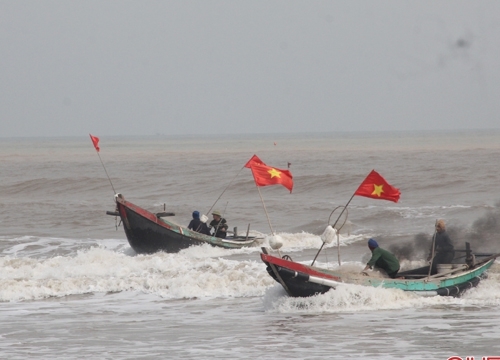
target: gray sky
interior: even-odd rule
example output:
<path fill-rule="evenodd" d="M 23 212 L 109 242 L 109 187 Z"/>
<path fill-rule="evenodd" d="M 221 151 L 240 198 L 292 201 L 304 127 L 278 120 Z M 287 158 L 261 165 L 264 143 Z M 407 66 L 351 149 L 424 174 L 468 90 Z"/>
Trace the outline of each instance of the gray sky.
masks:
<path fill-rule="evenodd" d="M 96 0 L 74 1 L 44 1 L 0 0 L 0 136 L 85 136 L 89 133 L 96 135 L 211 134 L 401 130 L 500 129 L 500 1 L 295 1 L 291 0 L 165 1 L 122 1 Z"/>

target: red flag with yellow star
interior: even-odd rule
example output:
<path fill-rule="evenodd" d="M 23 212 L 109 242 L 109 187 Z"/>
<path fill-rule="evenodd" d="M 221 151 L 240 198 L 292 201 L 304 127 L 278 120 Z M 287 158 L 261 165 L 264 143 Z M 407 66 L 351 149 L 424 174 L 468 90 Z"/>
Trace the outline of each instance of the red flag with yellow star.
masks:
<path fill-rule="evenodd" d="M 376 199 L 380 199 L 389 200 L 394 202 L 398 202 L 400 195 L 400 190 L 392 186 L 379 174 L 373 169 L 371 172 L 361 184 L 356 191 L 354 195 L 362 196 L 371 198 Z"/>
<path fill-rule="evenodd" d="M 255 182 L 257 186 L 264 186 L 280 184 L 287 188 L 291 193 L 293 186 L 293 176 L 289 170 L 285 170 L 274 168 L 263 164 L 256 163 L 252 163 L 250 168 L 254 177 Z"/>

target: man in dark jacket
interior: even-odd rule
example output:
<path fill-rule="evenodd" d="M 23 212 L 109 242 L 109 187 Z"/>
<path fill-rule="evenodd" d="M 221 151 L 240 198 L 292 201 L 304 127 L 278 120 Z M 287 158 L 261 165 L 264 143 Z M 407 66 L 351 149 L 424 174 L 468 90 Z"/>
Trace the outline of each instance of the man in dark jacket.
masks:
<path fill-rule="evenodd" d="M 210 229 L 214 228 L 214 236 L 220 238 L 225 239 L 227 234 L 228 225 L 225 219 L 221 217 L 221 213 L 219 211 L 215 210 L 212 214 L 213 215 L 213 219 L 210 223 Z"/>
<path fill-rule="evenodd" d="M 432 267 L 431 274 L 437 274 L 437 264 L 450 264 L 454 257 L 455 253 L 454 248 L 448 235 L 446 229 L 445 222 L 442 220 L 438 220 L 436 223 L 436 228 L 435 239 L 434 243 L 435 255 L 433 259 L 432 258 L 433 249 L 431 244 L 430 254 L 429 254 L 428 260 L 432 260 Z"/>
<path fill-rule="evenodd" d="M 371 258 L 362 272 L 364 275 L 368 275 L 365 271 L 374 266 L 385 271 L 390 278 L 396 278 L 398 272 L 400 268 L 400 264 L 397 258 L 390 252 L 379 247 L 377 242 L 373 239 L 368 240 L 368 246 L 372 253 L 372 257 Z"/>
<path fill-rule="evenodd" d="M 193 211 L 192 215 L 193 219 L 189 222 L 188 229 L 190 229 L 196 231 L 203 234 L 210 235 L 210 232 L 207 225 L 200 220 L 200 216 L 198 211 Z"/>

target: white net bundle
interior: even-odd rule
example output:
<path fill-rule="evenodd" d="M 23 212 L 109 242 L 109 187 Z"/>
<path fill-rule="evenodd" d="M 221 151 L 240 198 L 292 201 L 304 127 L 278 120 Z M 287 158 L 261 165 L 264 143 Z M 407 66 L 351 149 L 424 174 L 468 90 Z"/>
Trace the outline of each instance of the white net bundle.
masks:
<path fill-rule="evenodd" d="M 337 231 L 330 225 L 328 225 L 321 236 L 321 240 L 325 243 L 328 244 L 332 243 L 335 238 L 336 234 L 337 236 Z"/>

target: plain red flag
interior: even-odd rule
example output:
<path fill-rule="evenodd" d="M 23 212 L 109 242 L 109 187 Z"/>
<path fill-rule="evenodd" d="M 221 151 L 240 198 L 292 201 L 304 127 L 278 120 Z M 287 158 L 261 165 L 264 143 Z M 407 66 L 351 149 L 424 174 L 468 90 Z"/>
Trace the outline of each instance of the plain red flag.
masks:
<path fill-rule="evenodd" d="M 99 143 L 99 138 L 94 136 L 90 134 L 89 134 L 93 144 L 97 152 L 101 151 L 100 150 L 98 143 Z"/>
<path fill-rule="evenodd" d="M 261 159 L 256 155 L 253 155 L 251 159 L 246 163 L 244 167 L 248 168 L 252 168 L 250 167 L 255 164 L 265 165 Z"/>
<path fill-rule="evenodd" d="M 380 199 L 389 200 L 394 202 L 398 202 L 400 195 L 400 190 L 392 186 L 379 174 L 373 169 L 371 172 L 361 184 L 356 191 L 354 195 L 362 196 L 371 198 L 376 199 Z"/>
<path fill-rule="evenodd" d="M 287 188 L 291 193 L 293 186 L 293 176 L 289 170 L 284 170 L 271 167 L 264 164 L 253 163 L 250 168 L 254 177 L 255 182 L 257 186 L 264 186 L 280 184 Z"/>

